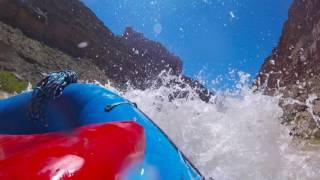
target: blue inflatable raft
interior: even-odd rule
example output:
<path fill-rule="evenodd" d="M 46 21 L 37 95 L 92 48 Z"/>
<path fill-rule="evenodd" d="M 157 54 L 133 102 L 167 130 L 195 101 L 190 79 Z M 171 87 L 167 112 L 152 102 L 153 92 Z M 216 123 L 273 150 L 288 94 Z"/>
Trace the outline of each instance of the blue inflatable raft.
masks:
<path fill-rule="evenodd" d="M 0 101 L 0 134 L 27 134 L 44 133 L 68 130 L 90 124 L 121 121 L 133 120 L 144 127 L 146 139 L 145 155 L 142 163 L 137 166 L 136 171 L 131 172 L 127 179 L 148 179 L 156 174 L 157 179 L 173 180 L 192 179 L 203 179 L 202 175 L 198 171 L 179 150 L 162 130 L 149 118 L 137 108 L 135 104 L 114 93 L 96 85 L 88 84 L 71 83 L 67 86 L 63 87 L 63 93 L 59 94 L 58 98 L 46 101 L 40 100 L 41 105 L 34 102 L 35 92 L 28 92 L 6 99 Z M 34 122 L 30 119 L 30 111 L 32 116 L 36 116 L 38 120 Z M 36 111 L 33 106 L 40 106 Z M 37 116 L 43 116 L 42 119 Z"/>

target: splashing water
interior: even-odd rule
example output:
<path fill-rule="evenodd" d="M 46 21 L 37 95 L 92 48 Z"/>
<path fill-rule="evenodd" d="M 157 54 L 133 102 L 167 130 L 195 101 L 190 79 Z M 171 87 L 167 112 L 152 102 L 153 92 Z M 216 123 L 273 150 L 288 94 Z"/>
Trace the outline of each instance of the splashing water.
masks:
<path fill-rule="evenodd" d="M 283 111 L 278 105 L 280 97 L 274 97 L 266 96 L 259 92 L 255 92 L 247 85 L 246 80 L 249 76 L 244 73 L 239 73 L 240 79 L 236 86 L 237 90 L 219 92 L 212 98 L 211 103 L 205 103 L 200 100 L 190 87 L 188 90 L 192 94 L 187 98 L 170 101 L 167 97 L 172 93 L 172 88 L 163 87 L 144 90 L 140 90 L 132 89 L 124 93 L 119 93 L 132 101 L 137 103 L 140 109 L 150 116 L 174 141 L 178 146 L 204 174 L 207 177 L 212 177 L 216 179 L 316 179 L 320 176 L 320 167 L 319 163 L 320 157 L 320 148 L 316 148 L 312 150 L 308 149 L 306 145 L 300 142 L 295 144 L 286 127 L 280 124 Z"/>
<path fill-rule="evenodd" d="M 154 87 L 144 90 L 130 89 L 126 92 L 122 92 L 109 85 L 103 86 L 138 104 L 139 108 L 152 118 L 173 140 L 178 146 L 191 160 L 200 170 L 205 176 L 220 180 L 247 179 L 318 179 L 320 173 L 320 146 L 316 144 L 311 145 L 306 142 L 298 142 L 293 140 L 289 135 L 287 128 L 281 125 L 282 110 L 278 105 L 280 97 L 274 97 L 266 96 L 259 92 L 255 92 L 248 84 L 248 75 L 244 73 L 238 73 L 239 77 L 234 90 L 217 91 L 210 103 L 204 103 L 190 87 L 186 87 L 190 94 L 187 98 L 170 100 L 169 101 L 168 96 L 181 87 Z M 163 81 L 168 82 L 174 78 L 169 76 L 162 76 Z"/>

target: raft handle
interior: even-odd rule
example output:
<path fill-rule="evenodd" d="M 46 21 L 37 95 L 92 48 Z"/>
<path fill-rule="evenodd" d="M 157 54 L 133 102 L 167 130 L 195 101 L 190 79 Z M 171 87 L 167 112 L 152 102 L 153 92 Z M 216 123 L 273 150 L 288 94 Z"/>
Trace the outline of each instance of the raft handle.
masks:
<path fill-rule="evenodd" d="M 111 104 L 106 105 L 104 109 L 106 111 L 104 112 L 109 112 L 116 107 L 122 105 L 126 104 L 134 106 L 136 108 L 137 108 L 137 104 L 132 102 L 127 101 L 125 102 L 119 102 Z"/>

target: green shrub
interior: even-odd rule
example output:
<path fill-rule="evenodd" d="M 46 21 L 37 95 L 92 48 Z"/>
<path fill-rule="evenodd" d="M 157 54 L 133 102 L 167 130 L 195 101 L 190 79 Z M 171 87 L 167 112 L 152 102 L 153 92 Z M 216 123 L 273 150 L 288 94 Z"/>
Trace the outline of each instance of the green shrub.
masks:
<path fill-rule="evenodd" d="M 13 92 L 19 93 L 26 89 L 28 85 L 28 82 L 18 79 L 13 73 L 5 71 L 0 71 L 0 91 L 4 91 L 8 93 L 15 93 Z"/>

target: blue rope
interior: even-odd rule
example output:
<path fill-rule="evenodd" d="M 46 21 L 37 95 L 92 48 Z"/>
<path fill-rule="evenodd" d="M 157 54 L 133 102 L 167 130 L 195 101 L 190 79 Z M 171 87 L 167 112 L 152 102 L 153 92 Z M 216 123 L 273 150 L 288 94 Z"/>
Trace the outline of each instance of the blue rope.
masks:
<path fill-rule="evenodd" d="M 44 116 L 46 108 L 49 102 L 54 100 L 60 97 L 61 96 L 63 91 L 66 86 L 72 83 L 76 83 L 78 79 L 77 75 L 74 71 L 68 70 L 64 71 L 60 71 L 49 73 L 49 75 L 39 82 L 35 88 L 34 88 L 30 104 L 29 114 L 29 118 L 34 121 L 39 121 L 39 120 L 44 122 L 45 118 Z"/>

